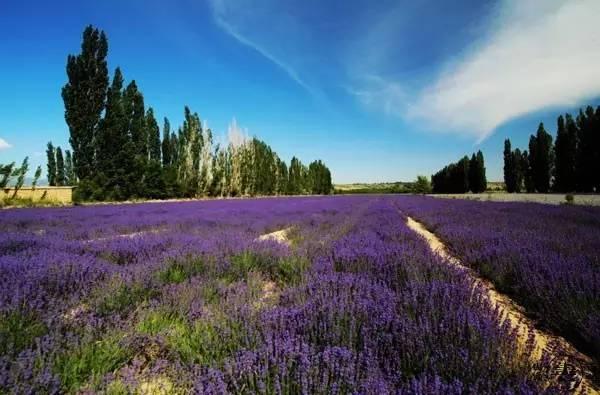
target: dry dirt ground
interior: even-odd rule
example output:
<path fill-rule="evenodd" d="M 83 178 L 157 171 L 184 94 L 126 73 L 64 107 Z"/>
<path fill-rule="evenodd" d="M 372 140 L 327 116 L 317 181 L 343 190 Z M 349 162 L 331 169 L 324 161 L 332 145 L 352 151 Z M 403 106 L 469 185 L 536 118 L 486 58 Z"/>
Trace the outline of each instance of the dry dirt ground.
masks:
<path fill-rule="evenodd" d="M 565 339 L 547 333 L 536 328 L 533 322 L 525 316 L 523 308 L 506 296 L 497 292 L 491 283 L 478 277 L 474 271 L 464 265 L 456 258 L 449 254 L 445 246 L 437 236 L 429 231 L 420 223 L 407 216 L 407 225 L 427 241 L 431 249 L 449 264 L 466 271 L 471 278 L 473 285 L 483 289 L 494 308 L 499 310 L 500 314 L 505 318 L 516 331 L 520 345 L 524 347 L 532 336 L 535 350 L 528 357 L 535 361 L 540 359 L 544 350 L 553 358 L 559 358 L 561 371 L 567 368 L 582 372 L 581 381 L 578 387 L 572 388 L 575 393 L 586 394 L 600 394 L 584 376 L 585 366 L 591 362 L 588 357 L 580 353 L 569 343 Z M 560 354 L 555 353 L 556 349 L 561 350 Z"/>
<path fill-rule="evenodd" d="M 474 194 L 470 193 L 466 194 L 442 194 L 428 195 L 431 196 L 441 198 L 466 199 L 482 201 L 515 202 L 531 202 L 557 205 L 566 203 L 566 194 L 545 194 L 523 193 L 514 193 L 496 192 L 494 193 L 488 193 Z M 586 205 L 600 206 L 600 194 L 575 194 L 573 204 Z"/>
<path fill-rule="evenodd" d="M 282 244 L 286 244 L 289 245 L 290 243 L 288 239 L 288 234 L 291 228 L 287 228 L 280 230 L 262 235 L 257 239 L 261 241 L 270 240 L 275 241 Z"/>

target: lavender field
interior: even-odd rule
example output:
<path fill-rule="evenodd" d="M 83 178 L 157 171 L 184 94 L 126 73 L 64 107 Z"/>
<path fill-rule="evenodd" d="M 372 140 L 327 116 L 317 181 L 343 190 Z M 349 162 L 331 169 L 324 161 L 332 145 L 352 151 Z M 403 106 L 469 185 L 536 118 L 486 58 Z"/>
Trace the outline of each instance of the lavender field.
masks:
<path fill-rule="evenodd" d="M 534 342 L 520 343 L 518 334 L 464 270 L 449 265 L 406 225 L 406 214 L 422 222 L 446 241 L 454 254 L 518 302 L 544 326 L 573 342 L 581 351 L 598 360 L 600 317 L 600 210 L 583 207 L 552 207 L 512 203 L 496 204 L 401 196 L 341 196 L 333 197 L 277 198 L 9 210 L 0 211 L 0 393 L 213 394 L 431 394 L 512 394 L 567 393 L 581 390 L 579 372 L 564 368 L 559 350 L 532 359 Z M 280 240 L 263 236 L 280 230 Z"/>

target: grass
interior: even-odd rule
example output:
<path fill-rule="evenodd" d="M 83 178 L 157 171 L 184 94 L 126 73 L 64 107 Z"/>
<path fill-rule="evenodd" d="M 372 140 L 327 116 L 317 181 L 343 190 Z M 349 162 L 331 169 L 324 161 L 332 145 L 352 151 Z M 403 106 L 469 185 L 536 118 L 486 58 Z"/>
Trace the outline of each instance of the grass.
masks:
<path fill-rule="evenodd" d="M 11 355 L 15 356 L 21 351 L 28 348 L 33 345 L 35 339 L 45 334 L 47 329 L 43 322 L 39 321 L 34 314 L 16 311 L 0 314 L 0 355 Z"/>
<path fill-rule="evenodd" d="M 208 273 L 209 268 L 204 258 L 200 257 L 191 257 L 186 260 L 181 262 L 173 262 L 168 264 L 166 268 L 158 272 L 158 277 L 161 282 L 165 284 L 180 283 L 196 275 Z"/>
<path fill-rule="evenodd" d="M 137 331 L 144 334 L 153 335 L 163 335 L 169 347 L 177 353 L 182 361 L 186 363 L 195 363 L 207 366 L 221 366 L 225 360 L 241 349 L 246 337 L 242 329 L 242 325 L 234 320 L 218 313 L 207 319 L 201 319 L 190 323 L 179 315 L 172 312 L 161 310 L 152 310 L 144 317 L 137 326 Z"/>
<path fill-rule="evenodd" d="M 131 358 L 130 352 L 120 345 L 118 337 L 113 336 L 101 340 L 88 342 L 65 354 L 59 357 L 55 364 L 55 371 L 61 379 L 64 390 L 70 393 L 75 393 L 85 386 L 90 386 L 95 389 L 100 383 L 101 378 L 107 373 L 115 371 L 119 368 L 127 363 Z"/>
<path fill-rule="evenodd" d="M 261 272 L 272 280 L 282 284 L 297 284 L 301 281 L 303 273 L 305 272 L 309 265 L 308 261 L 304 258 L 292 256 L 279 258 L 271 256 L 258 254 L 249 251 L 231 257 L 230 266 L 223 276 L 226 280 L 233 282 L 247 279 L 248 274 L 252 272 Z"/>
<path fill-rule="evenodd" d="M 95 302 L 96 310 L 101 316 L 106 316 L 112 313 L 123 313 L 140 303 L 147 301 L 158 295 L 158 291 L 151 288 L 145 287 L 141 284 L 134 283 L 129 285 L 119 280 L 114 280 L 109 286 L 107 290 L 101 290 L 102 293 L 97 297 Z"/>
<path fill-rule="evenodd" d="M 31 198 L 14 197 L 6 196 L 0 199 L 0 208 L 10 207 L 13 208 L 20 208 L 43 207 L 61 207 L 69 205 L 68 203 L 63 203 L 52 200 L 35 200 Z"/>

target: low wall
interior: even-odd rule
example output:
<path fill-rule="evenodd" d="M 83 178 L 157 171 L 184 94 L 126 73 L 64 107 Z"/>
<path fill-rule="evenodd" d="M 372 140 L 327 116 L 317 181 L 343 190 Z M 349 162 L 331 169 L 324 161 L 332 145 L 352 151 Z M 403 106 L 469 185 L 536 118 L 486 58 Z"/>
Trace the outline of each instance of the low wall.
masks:
<path fill-rule="evenodd" d="M 24 187 L 19 189 L 16 195 L 17 198 L 27 199 L 31 199 L 34 201 L 39 201 L 43 200 L 61 203 L 72 203 L 73 195 L 73 187 L 67 186 L 58 187 L 48 186 L 39 186 L 34 189 L 31 187 Z M 0 199 L 7 197 L 13 197 L 14 193 L 14 188 L 5 188 L 0 190 Z"/>

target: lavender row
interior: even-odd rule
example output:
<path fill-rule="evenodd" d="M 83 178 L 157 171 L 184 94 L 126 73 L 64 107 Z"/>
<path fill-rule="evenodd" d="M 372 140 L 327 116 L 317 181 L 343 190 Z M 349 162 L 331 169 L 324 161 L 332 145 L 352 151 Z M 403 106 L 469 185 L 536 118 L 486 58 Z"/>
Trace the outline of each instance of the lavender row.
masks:
<path fill-rule="evenodd" d="M 11 393 L 96 393 L 122 394 L 140 392 L 199 393 L 563 393 L 571 377 L 552 378 L 555 362 L 547 358 L 535 365 L 522 358 L 514 332 L 503 324 L 479 289 L 473 289 L 463 273 L 446 266 L 403 223 L 397 211 L 395 198 L 364 197 L 303 198 L 112 206 L 3 212 L 0 228 L 0 315 L 0 390 Z M 287 228 L 290 244 L 256 240 L 261 233 Z"/>
<path fill-rule="evenodd" d="M 600 208 L 577 206 L 554 206 L 526 203 L 500 203 L 437 199 L 420 197 L 405 197 L 397 201 L 403 210 L 418 219 L 447 242 L 454 253 L 483 276 L 491 280 L 499 290 L 509 295 L 526 308 L 527 312 L 545 326 L 561 334 L 571 341 L 585 353 L 593 357 L 598 371 L 600 360 Z"/>

